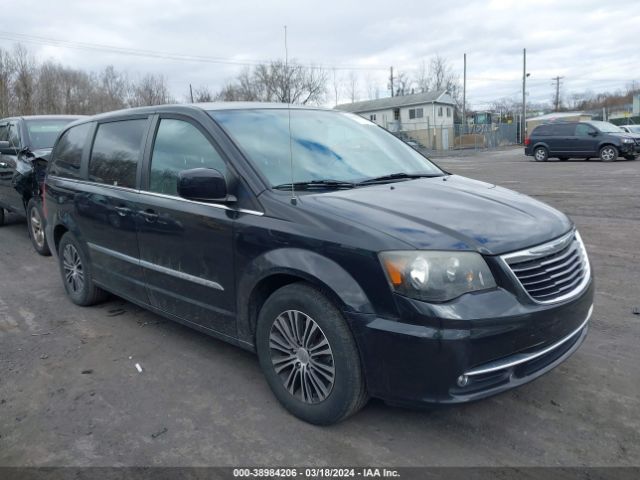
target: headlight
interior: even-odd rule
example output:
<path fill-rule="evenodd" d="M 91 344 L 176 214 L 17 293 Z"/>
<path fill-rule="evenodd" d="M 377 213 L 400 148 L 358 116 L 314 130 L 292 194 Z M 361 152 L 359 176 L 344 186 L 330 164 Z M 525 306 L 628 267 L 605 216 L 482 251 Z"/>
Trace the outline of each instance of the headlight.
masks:
<path fill-rule="evenodd" d="M 630 138 L 623 138 L 622 141 L 624 143 L 635 143 L 634 139 Z"/>
<path fill-rule="evenodd" d="M 494 288 L 496 284 L 491 272 L 481 255 L 473 252 L 420 251 L 391 251 L 378 254 L 392 289 L 397 293 L 420 300 L 431 301 L 447 301 L 469 292 Z"/>

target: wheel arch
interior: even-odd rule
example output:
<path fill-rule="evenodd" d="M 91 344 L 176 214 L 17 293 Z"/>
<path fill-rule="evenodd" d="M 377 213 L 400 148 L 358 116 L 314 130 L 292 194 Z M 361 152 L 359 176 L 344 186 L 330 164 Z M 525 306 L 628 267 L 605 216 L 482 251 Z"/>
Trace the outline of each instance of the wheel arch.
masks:
<path fill-rule="evenodd" d="M 239 279 L 237 292 L 238 330 L 238 338 L 254 345 L 257 316 L 262 306 L 272 293 L 285 285 L 297 282 L 305 282 L 318 289 L 342 310 L 372 313 L 373 307 L 363 290 L 354 278 L 336 262 L 315 252 L 294 248 L 284 248 L 268 252 L 256 258 L 244 269 L 244 273 Z"/>

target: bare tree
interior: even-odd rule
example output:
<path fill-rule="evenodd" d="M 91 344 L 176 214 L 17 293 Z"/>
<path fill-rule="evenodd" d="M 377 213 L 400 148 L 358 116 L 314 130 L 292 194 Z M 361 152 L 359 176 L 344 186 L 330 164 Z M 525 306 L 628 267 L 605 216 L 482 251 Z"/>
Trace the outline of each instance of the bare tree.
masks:
<path fill-rule="evenodd" d="M 416 72 L 415 80 L 414 81 L 416 85 L 419 92 L 422 93 L 428 92 L 430 88 L 430 82 L 431 84 L 428 68 L 425 60 L 422 60 Z"/>
<path fill-rule="evenodd" d="M 203 102 L 210 102 L 214 101 L 214 95 L 206 86 L 202 86 L 195 89 L 193 93 L 194 102 L 198 103 Z"/>
<path fill-rule="evenodd" d="M 98 111 L 109 111 L 124 108 L 126 105 L 126 100 L 129 87 L 127 78 L 124 74 L 119 72 L 110 64 L 103 70 L 99 76 L 98 99 Z"/>
<path fill-rule="evenodd" d="M 174 102 L 168 89 L 165 78 L 161 75 L 157 75 L 147 74 L 138 81 L 130 85 L 129 102 L 129 106 L 135 107 L 166 104 Z"/>
<path fill-rule="evenodd" d="M 394 81 L 395 91 L 395 96 L 402 96 L 407 95 L 411 93 L 410 86 L 411 82 L 407 74 L 403 72 L 399 72 L 396 77 Z"/>
<path fill-rule="evenodd" d="M 359 98 L 359 87 L 358 76 L 355 71 L 351 71 L 347 78 L 347 83 L 348 95 L 351 102 L 352 103 L 356 102 Z"/>
<path fill-rule="evenodd" d="M 0 47 L 0 114 L 3 116 L 8 116 L 11 111 L 12 85 L 13 79 L 15 72 L 15 67 L 11 55 Z"/>
<path fill-rule="evenodd" d="M 380 99 L 380 89 L 378 84 L 375 79 L 371 74 L 372 73 L 367 73 L 366 80 L 367 94 L 368 100 L 376 99 Z"/>
<path fill-rule="evenodd" d="M 34 91 L 35 61 L 33 57 L 23 45 L 19 44 L 14 47 L 13 61 L 15 66 L 15 78 L 13 84 L 13 93 L 15 97 L 16 109 L 24 115 L 28 115 L 34 113 L 34 99 L 35 93 Z"/>
<path fill-rule="evenodd" d="M 274 61 L 267 64 L 256 65 L 252 70 L 248 69 L 242 72 L 237 78 L 222 89 L 215 97 L 221 100 L 232 101 L 244 100 L 249 101 L 280 102 L 285 103 L 289 101 L 296 104 L 319 104 L 324 100 L 326 93 L 326 88 L 328 77 L 326 71 L 320 68 L 303 66 L 293 62 L 287 65 L 282 61 Z"/>

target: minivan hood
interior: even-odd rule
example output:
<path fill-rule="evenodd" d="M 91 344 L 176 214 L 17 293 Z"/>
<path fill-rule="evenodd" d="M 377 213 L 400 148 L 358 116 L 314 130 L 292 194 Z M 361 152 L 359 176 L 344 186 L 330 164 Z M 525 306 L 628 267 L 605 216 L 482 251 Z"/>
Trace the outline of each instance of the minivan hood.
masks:
<path fill-rule="evenodd" d="M 551 207 L 530 197 L 501 187 L 455 175 L 443 177 L 427 178 L 300 196 L 300 204 L 305 208 L 313 210 L 321 209 L 328 213 L 388 234 L 416 249 L 473 250 L 486 254 L 500 254 L 542 243 L 564 234 L 572 228 L 572 223 L 567 216 Z"/>

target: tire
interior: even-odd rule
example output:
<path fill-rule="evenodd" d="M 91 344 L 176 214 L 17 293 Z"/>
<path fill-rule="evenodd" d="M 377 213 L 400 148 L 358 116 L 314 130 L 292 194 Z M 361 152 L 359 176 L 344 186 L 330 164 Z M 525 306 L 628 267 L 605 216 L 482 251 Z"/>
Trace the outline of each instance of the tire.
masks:
<path fill-rule="evenodd" d="M 624 157 L 626 158 L 626 159 L 630 161 L 636 160 L 638 158 L 634 155 L 629 155 Z"/>
<path fill-rule="evenodd" d="M 544 147 L 536 147 L 534 151 L 534 157 L 535 161 L 541 162 L 545 162 L 548 160 L 549 156 L 548 150 Z"/>
<path fill-rule="evenodd" d="M 599 156 L 601 161 L 606 162 L 615 161 L 619 154 L 618 150 L 615 146 L 611 145 L 605 145 L 600 149 Z"/>
<path fill-rule="evenodd" d="M 307 422 L 319 425 L 328 425 L 339 422 L 360 410 L 368 400 L 359 354 L 353 337 L 342 315 L 332 302 L 317 290 L 304 283 L 294 283 L 281 288 L 271 295 L 260 310 L 256 330 L 256 346 L 261 367 L 271 389 L 280 402 L 290 413 Z"/>
<path fill-rule="evenodd" d="M 45 235 L 44 218 L 41 207 L 39 202 L 32 198 L 28 202 L 26 211 L 27 215 L 27 221 L 29 236 L 32 244 L 37 253 L 43 256 L 50 256 L 51 254 Z"/>
<path fill-rule="evenodd" d="M 90 306 L 105 300 L 109 294 L 95 285 L 92 276 L 92 270 L 90 262 L 82 247 L 72 233 L 68 232 L 62 236 L 59 246 L 59 264 L 65 291 L 72 302 L 78 305 L 85 306 Z"/>

